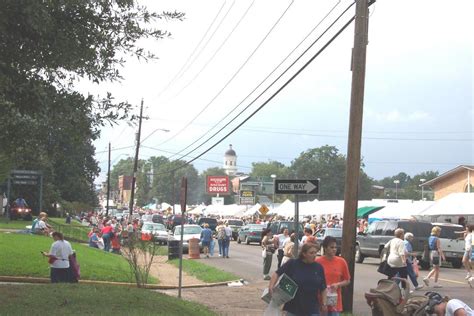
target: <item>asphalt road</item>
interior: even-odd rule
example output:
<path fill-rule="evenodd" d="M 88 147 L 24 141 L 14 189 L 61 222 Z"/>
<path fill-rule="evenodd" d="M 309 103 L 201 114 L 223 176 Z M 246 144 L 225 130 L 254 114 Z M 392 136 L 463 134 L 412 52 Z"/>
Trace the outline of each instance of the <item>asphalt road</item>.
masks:
<path fill-rule="evenodd" d="M 261 283 L 263 276 L 263 260 L 261 257 L 261 249 L 259 245 L 255 244 L 248 245 L 242 244 L 238 244 L 232 241 L 230 246 L 229 259 L 225 258 L 218 258 L 217 253 L 209 259 L 202 259 L 204 263 L 238 275 L 250 283 Z M 376 271 L 379 259 L 368 258 L 361 264 L 356 264 L 355 270 L 354 297 L 354 313 L 358 315 L 369 315 L 370 311 L 364 297 L 364 293 L 375 287 L 378 280 L 385 277 Z M 438 292 L 443 295 L 447 295 L 451 297 L 460 299 L 474 307 L 474 289 L 471 289 L 464 279 L 465 275 L 465 270 L 461 269 L 456 269 L 441 267 L 440 282 L 444 287 L 439 289 L 425 288 L 414 293 L 422 295 L 428 290 Z M 271 270 L 274 271 L 277 266 L 276 254 L 274 256 Z M 428 271 L 421 271 L 421 276 L 418 281 L 422 284 L 422 277 L 427 275 Z"/>

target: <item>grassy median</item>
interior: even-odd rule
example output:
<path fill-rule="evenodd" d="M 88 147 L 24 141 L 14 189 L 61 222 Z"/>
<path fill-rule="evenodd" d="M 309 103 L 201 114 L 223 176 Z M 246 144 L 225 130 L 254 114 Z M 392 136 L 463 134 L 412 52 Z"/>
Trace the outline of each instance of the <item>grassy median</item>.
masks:
<path fill-rule="evenodd" d="M 224 282 L 236 280 L 240 279 L 240 277 L 232 273 L 221 270 L 207 265 L 196 260 L 191 259 L 183 259 L 182 268 L 183 266 L 183 271 L 190 275 L 194 276 L 199 279 L 207 283 Z M 179 258 L 174 260 L 168 261 L 177 267 L 179 267 Z"/>
<path fill-rule="evenodd" d="M 0 315 L 115 315 L 203 315 L 217 315 L 204 306 L 193 302 L 185 301 L 149 290 L 126 287 L 99 285 L 71 284 L 22 284 L 18 285 L 2 284 L 0 288 L 0 296 L 2 300 L 0 311 Z"/>

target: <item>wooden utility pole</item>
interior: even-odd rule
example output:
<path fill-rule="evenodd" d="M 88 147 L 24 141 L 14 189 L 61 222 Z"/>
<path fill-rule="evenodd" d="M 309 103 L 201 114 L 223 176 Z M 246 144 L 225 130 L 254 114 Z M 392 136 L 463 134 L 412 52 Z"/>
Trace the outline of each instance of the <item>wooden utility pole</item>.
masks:
<path fill-rule="evenodd" d="M 352 78 L 349 130 L 348 139 L 346 173 L 345 186 L 343 228 L 342 255 L 348 264 L 352 282 L 347 287 L 343 288 L 343 298 L 344 312 L 352 312 L 353 308 L 354 280 L 356 225 L 357 221 L 358 187 L 360 167 L 361 136 L 362 132 L 363 112 L 366 60 L 366 50 L 368 42 L 368 0 L 356 0 L 356 7 L 354 45 L 351 64 Z"/>
<path fill-rule="evenodd" d="M 131 220 L 133 212 L 135 187 L 137 174 L 138 164 L 139 150 L 140 144 L 141 128 L 142 122 L 143 102 L 143 98 L 141 102 L 139 121 L 139 126 L 137 135 L 136 140 L 137 144 L 136 145 L 136 149 L 134 162 L 134 166 L 132 179 L 131 190 L 129 206 L 130 221 Z"/>
<path fill-rule="evenodd" d="M 107 183 L 107 194 L 106 199 L 107 197 L 106 206 L 106 216 L 108 216 L 109 212 L 109 208 L 110 190 L 110 177 L 111 159 L 111 144 L 109 141 L 108 152 L 108 164 Z"/>

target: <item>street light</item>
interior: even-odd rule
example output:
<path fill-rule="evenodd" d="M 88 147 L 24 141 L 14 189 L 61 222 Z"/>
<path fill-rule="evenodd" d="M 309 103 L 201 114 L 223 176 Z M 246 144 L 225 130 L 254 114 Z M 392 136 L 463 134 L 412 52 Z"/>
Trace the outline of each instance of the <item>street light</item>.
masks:
<path fill-rule="evenodd" d="M 272 207 L 274 210 L 275 194 L 275 182 L 276 176 L 275 174 L 271 174 L 271 178 L 273 179 L 273 187 L 272 202 Z"/>
<path fill-rule="evenodd" d="M 149 135 L 144 138 L 141 142 L 142 143 L 148 139 L 150 137 L 157 131 L 170 132 L 170 130 L 162 128 L 158 128 L 154 130 L 153 130 Z"/>
<path fill-rule="evenodd" d="M 423 183 L 427 180 L 423 178 L 419 180 L 421 183 L 421 199 L 423 202 L 424 198 L 424 188 Z"/>
<path fill-rule="evenodd" d="M 393 182 L 395 183 L 396 187 L 396 199 L 398 199 L 398 184 L 401 182 L 398 180 L 394 180 Z"/>

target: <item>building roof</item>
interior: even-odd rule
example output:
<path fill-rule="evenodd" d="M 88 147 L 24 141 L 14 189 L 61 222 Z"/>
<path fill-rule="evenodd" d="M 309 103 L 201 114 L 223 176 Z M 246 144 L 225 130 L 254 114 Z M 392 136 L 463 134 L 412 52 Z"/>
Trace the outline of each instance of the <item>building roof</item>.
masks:
<path fill-rule="evenodd" d="M 420 185 L 421 186 L 430 186 L 446 178 L 463 170 L 467 170 L 474 171 L 474 166 L 470 165 L 461 165 L 457 167 L 448 171 L 429 181 L 427 181 Z"/>
<path fill-rule="evenodd" d="M 230 143 L 229 148 L 225 153 L 226 156 L 236 156 L 236 152 L 232 149 L 232 143 L 231 145 Z"/>

